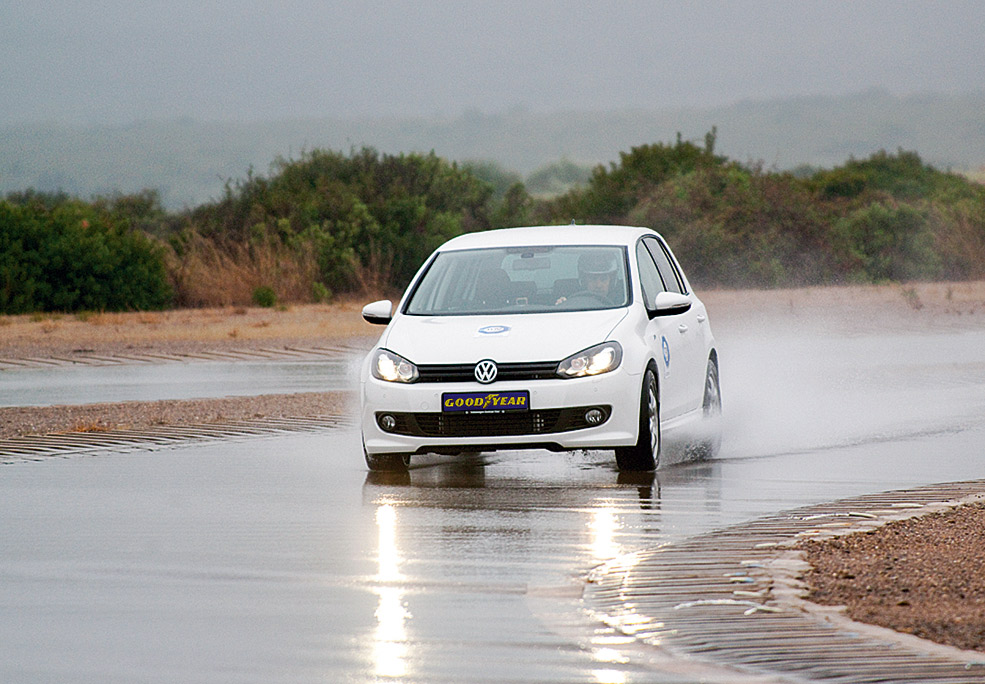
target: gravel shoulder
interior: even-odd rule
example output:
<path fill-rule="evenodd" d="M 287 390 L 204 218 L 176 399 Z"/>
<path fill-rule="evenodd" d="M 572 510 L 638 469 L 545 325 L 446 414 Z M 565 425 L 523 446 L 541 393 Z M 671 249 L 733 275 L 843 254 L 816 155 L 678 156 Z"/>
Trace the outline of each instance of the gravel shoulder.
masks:
<path fill-rule="evenodd" d="M 73 406 L 19 407 L 0 407 L 0 439 L 65 432 L 105 432 L 115 430 L 143 430 L 164 425 L 183 425 L 240 422 L 271 418 L 311 418 L 346 415 L 354 411 L 352 392 L 325 392 L 182 400 L 167 400 L 144 402 L 103 403 Z"/>
<path fill-rule="evenodd" d="M 826 540 L 806 542 L 801 547 L 811 568 L 803 578 L 809 588 L 808 601 L 827 606 L 845 606 L 847 616 L 857 621 L 880 626 L 958 648 L 985 652 L 985 576 L 982 572 L 982 554 L 985 547 L 985 503 L 972 503 L 941 512 L 891 522 L 876 529 Z"/>

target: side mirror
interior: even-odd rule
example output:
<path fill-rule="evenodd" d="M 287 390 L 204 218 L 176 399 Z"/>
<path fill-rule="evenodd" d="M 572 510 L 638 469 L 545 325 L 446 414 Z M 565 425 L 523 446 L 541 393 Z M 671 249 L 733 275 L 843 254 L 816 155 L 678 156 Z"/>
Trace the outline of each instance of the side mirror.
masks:
<path fill-rule="evenodd" d="M 676 315 L 688 311 L 692 305 L 690 298 L 681 294 L 664 291 L 657 295 L 654 308 L 650 312 L 651 317 Z"/>
<path fill-rule="evenodd" d="M 381 300 L 366 305 L 362 310 L 362 315 L 365 320 L 371 324 L 384 325 L 388 324 L 392 319 L 392 302 L 389 300 Z"/>

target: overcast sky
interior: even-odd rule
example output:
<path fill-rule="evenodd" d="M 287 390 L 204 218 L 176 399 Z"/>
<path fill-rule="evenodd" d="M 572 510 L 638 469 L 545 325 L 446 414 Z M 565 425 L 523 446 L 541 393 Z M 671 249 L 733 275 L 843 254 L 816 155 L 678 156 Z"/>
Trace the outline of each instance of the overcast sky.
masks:
<path fill-rule="evenodd" d="M 722 2 L 475 1 L 257 0 L 60 0 L 48 1 L 0 0 L 0 124 L 40 121 L 119 124 L 148 119 L 256 120 L 323 117 L 457 116 L 472 109 L 491 114 L 519 107 L 535 111 L 709 106 L 792 95 L 836 95 L 878 87 L 898 95 L 928 92 L 958 93 L 985 90 L 985 0 L 910 2 L 898 0 L 769 0 Z"/>

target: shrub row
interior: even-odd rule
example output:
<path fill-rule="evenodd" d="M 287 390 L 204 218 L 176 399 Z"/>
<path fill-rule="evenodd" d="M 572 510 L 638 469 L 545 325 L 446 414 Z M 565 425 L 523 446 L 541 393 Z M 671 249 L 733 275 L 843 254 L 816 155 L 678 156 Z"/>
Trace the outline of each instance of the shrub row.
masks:
<path fill-rule="evenodd" d="M 846 282 L 876 282 L 943 279 L 958 280 L 985 277 L 985 188 L 961 176 L 934 170 L 912 152 L 878 153 L 866 160 L 850 160 L 844 167 L 797 176 L 792 173 L 767 172 L 756 166 L 744 166 L 713 154 L 714 130 L 703 148 L 679 140 L 673 145 L 651 145 L 635 148 L 610 168 L 597 167 L 588 186 L 533 207 L 536 222 L 559 222 L 574 216 L 586 222 L 621 223 L 650 226 L 663 234 L 687 266 L 693 280 L 704 285 L 770 287 Z"/>
<path fill-rule="evenodd" d="M 228 184 L 223 198 L 178 214 L 165 213 L 153 192 L 85 202 L 69 197 L 19 193 L 0 203 L 0 313 L 40 310 L 126 309 L 325 300 L 335 292 L 395 290 L 401 288 L 436 245 L 463 232 L 542 223 L 620 223 L 651 226 L 663 234 L 685 264 L 693 281 L 704 286 L 791 286 L 826 283 L 985 278 L 985 188 L 958 175 L 935 170 L 911 152 L 881 153 L 829 170 L 768 171 L 714 154 L 715 129 L 699 144 L 689 141 L 643 145 L 621 154 L 618 162 L 594 168 L 585 181 L 556 196 L 533 195 L 519 178 L 490 164 L 459 165 L 430 154 L 385 155 L 368 148 L 347 154 L 316 149 L 296 160 L 276 160 L 268 176 L 247 175 L 246 179 Z M 565 178 L 577 178 L 577 170 L 564 166 Z"/>

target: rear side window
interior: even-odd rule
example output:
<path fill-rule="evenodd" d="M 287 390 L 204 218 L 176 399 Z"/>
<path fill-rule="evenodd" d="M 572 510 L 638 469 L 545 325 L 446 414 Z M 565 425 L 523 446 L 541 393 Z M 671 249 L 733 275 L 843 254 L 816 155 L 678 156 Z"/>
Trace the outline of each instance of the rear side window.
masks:
<path fill-rule="evenodd" d="M 666 248 L 661 242 L 653 238 L 644 238 L 644 242 L 654 261 L 658 270 L 665 289 L 670 292 L 681 294 L 686 294 L 683 281 Z"/>

